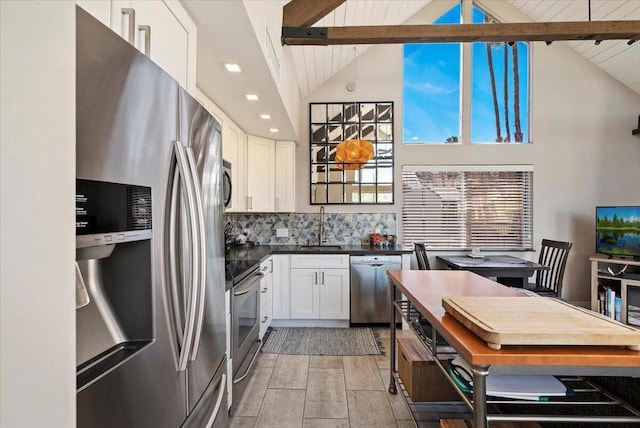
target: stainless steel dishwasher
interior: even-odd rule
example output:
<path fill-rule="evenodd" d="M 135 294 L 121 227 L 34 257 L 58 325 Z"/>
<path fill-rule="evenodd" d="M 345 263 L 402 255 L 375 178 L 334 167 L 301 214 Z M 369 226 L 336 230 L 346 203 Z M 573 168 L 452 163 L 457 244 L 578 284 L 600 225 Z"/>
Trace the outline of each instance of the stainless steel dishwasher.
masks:
<path fill-rule="evenodd" d="M 386 270 L 401 270 L 401 255 L 377 255 L 375 256 L 354 256 L 350 257 L 351 287 L 351 294 L 350 298 L 351 312 L 350 319 L 351 323 L 389 323 L 389 302 L 387 294 L 388 278 L 386 274 Z"/>

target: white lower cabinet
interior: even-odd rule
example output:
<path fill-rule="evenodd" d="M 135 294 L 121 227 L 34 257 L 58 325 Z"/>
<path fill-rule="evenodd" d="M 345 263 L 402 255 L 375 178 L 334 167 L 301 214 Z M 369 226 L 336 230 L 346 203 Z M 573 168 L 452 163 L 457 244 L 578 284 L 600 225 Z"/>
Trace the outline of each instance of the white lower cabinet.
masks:
<path fill-rule="evenodd" d="M 272 297 L 273 311 L 273 319 L 281 319 L 286 320 L 291 318 L 290 271 L 290 256 L 287 254 L 276 254 L 272 256 L 273 264 L 273 293 Z"/>
<path fill-rule="evenodd" d="M 318 278 L 319 273 L 318 269 L 304 268 L 300 269 L 291 269 L 291 283 L 292 285 L 290 293 L 291 299 L 291 319 L 320 319 L 320 310 L 319 297 L 320 293 L 319 289 Z"/>
<path fill-rule="evenodd" d="M 273 258 L 271 257 L 261 263 L 260 271 L 265 275 L 261 280 L 260 287 L 260 307 L 261 305 L 260 317 L 259 338 L 262 339 L 271 323 L 273 310 L 273 302 L 272 298 L 273 294 L 272 290 L 273 288 Z"/>
<path fill-rule="evenodd" d="M 350 296 L 349 267 L 349 255 L 291 255 L 290 302 L 291 319 L 312 319 L 349 320 L 349 301 Z"/>
<path fill-rule="evenodd" d="M 320 269 L 320 298 L 319 302 L 320 310 L 320 319 L 336 319 L 345 320 L 350 318 L 350 282 L 349 269 Z"/>

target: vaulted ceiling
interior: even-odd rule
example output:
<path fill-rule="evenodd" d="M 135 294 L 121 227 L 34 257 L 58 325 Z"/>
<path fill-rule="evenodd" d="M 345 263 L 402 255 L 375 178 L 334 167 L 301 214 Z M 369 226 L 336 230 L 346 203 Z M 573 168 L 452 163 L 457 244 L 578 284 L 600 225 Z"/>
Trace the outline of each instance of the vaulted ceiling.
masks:
<path fill-rule="evenodd" d="M 295 140 L 299 138 L 296 121 L 290 116 L 291 105 L 286 105 L 272 76 L 269 65 L 265 59 L 258 35 L 265 33 L 261 28 L 251 32 L 252 23 L 248 13 L 249 8 L 261 7 L 263 12 L 268 9 L 275 20 L 281 19 L 283 6 L 290 0 L 181 0 L 198 26 L 197 85 L 247 133 L 270 138 Z M 453 4 L 453 0 L 345 0 L 347 1 L 319 21 L 315 26 L 398 25 L 415 22 L 413 16 L 427 6 L 436 6 L 444 11 L 443 4 Z M 359 45 L 356 53 L 352 45 L 338 46 L 286 46 L 286 54 L 292 55 L 300 91 L 303 98 L 368 50 L 371 46 Z M 640 41 L 629 46 L 626 41 L 614 41 L 608 40 L 597 46 L 592 42 L 557 42 L 566 43 L 636 93 L 640 95 Z M 589 0 L 507 0 L 523 13 L 520 22 L 528 20 L 541 22 L 588 21 Z M 640 0 L 591 0 L 591 20 L 640 20 Z M 224 70 L 224 62 L 236 62 L 242 64 L 243 72 L 232 75 Z M 261 95 L 259 103 L 248 103 L 244 94 L 255 91 Z M 486 7 L 502 4 L 505 0 L 481 0 Z M 271 32 L 276 43 L 279 29 L 276 21 Z M 270 113 L 271 120 L 265 121 L 258 118 L 260 113 Z M 270 134 L 269 127 L 279 128 L 279 134 Z"/>
<path fill-rule="evenodd" d="M 373 25 L 401 25 L 417 12 L 429 4 L 432 0 L 348 0 L 314 25 L 319 27 Z M 328 79 L 370 48 L 370 45 L 359 45 L 355 51 L 353 46 L 338 45 L 336 46 L 295 46 L 292 50 L 302 96 L 306 96 Z M 593 41 L 566 42 L 578 52 L 635 92 L 640 94 L 640 42 L 629 46 L 626 41 L 604 41 L 597 47 Z M 508 0 L 532 21 L 544 22 L 575 21 L 588 21 L 589 7 L 589 0 Z M 591 0 L 591 20 L 640 20 L 640 0 Z"/>

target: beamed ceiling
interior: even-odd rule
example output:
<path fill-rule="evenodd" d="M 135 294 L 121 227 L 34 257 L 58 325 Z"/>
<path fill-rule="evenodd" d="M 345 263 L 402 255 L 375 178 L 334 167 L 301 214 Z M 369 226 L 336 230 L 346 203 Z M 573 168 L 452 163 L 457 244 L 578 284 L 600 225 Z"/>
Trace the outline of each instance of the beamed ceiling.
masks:
<path fill-rule="evenodd" d="M 413 15 L 432 2 L 441 0 L 347 0 L 314 24 L 313 27 L 329 27 L 383 25 L 401 25 L 407 23 Z M 373 45 L 357 45 L 357 50 L 351 45 L 313 46 L 291 46 L 302 95 L 304 97 L 362 54 Z M 568 41 L 564 42 L 609 74 L 640 95 L 640 43 L 629 45 L 626 40 L 606 40 L 596 46 L 593 41 Z M 589 0 L 509 0 L 509 2 L 529 18 L 531 22 L 552 22 L 587 21 L 589 13 Z M 640 0 L 591 0 L 591 20 L 596 21 L 640 20 Z M 487 0 L 486 4 L 490 6 L 492 2 Z"/>

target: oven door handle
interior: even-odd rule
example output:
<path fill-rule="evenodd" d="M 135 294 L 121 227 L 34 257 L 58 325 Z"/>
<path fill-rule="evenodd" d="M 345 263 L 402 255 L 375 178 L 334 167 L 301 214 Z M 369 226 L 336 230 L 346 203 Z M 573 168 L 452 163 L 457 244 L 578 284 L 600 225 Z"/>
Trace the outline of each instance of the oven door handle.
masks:
<path fill-rule="evenodd" d="M 254 274 L 254 278 L 245 286 L 240 290 L 236 291 L 234 291 L 233 295 L 236 296 L 240 296 L 248 293 L 257 281 L 261 280 L 264 275 L 264 273 L 260 272 L 258 272 Z"/>
<path fill-rule="evenodd" d="M 233 379 L 233 385 L 237 384 L 241 382 L 249 375 L 257 357 L 257 356 L 260 352 L 262 344 L 262 339 L 258 339 L 255 341 L 259 343 L 259 345 L 256 350 L 248 367 L 243 375 L 235 379 Z"/>

